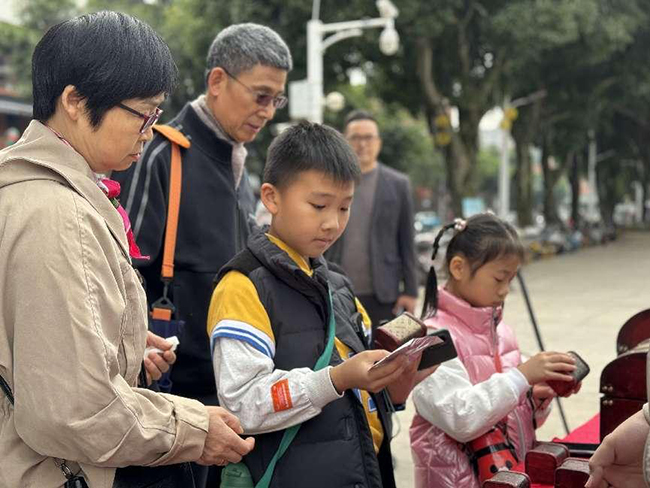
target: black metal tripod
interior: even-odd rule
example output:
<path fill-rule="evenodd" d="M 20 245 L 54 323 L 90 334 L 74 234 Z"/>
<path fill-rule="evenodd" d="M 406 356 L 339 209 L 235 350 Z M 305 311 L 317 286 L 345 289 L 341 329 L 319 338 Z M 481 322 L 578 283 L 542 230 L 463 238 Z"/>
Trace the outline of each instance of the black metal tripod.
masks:
<path fill-rule="evenodd" d="M 541 335 L 532 306 L 532 305 L 521 271 L 518 271 L 517 277 L 521 287 L 530 318 L 540 350 L 543 352 L 545 349 Z M 556 399 L 558 408 L 564 428 L 567 434 L 570 432 L 565 413 L 559 396 L 554 399 Z"/>

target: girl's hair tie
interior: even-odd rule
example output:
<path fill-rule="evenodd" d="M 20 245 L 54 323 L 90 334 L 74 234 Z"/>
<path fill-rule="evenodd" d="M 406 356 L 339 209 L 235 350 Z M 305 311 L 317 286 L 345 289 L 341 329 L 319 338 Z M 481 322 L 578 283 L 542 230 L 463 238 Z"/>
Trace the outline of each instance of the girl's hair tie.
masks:
<path fill-rule="evenodd" d="M 467 221 L 461 218 L 456 218 L 454 221 L 454 229 L 459 233 L 465 230 L 467 226 Z"/>

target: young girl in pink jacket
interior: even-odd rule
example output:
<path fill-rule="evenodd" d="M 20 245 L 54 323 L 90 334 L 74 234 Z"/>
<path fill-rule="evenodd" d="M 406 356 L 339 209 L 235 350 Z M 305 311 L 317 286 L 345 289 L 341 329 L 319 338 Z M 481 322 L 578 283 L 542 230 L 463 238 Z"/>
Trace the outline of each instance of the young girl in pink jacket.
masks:
<path fill-rule="evenodd" d="M 433 256 L 435 260 L 441 237 L 448 231 L 454 232 L 446 251 L 447 284 L 438 289 L 435 271 L 432 265 L 429 273 L 422 316 L 432 329 L 445 328 L 451 332 L 459 357 L 443 364 L 412 392 L 417 412 L 410 430 L 417 488 L 480 488 L 479 479 L 473 457 L 472 442 L 489 432 L 503 436 L 515 461 L 522 461 L 535 440 L 535 429 L 548 417 L 550 400 L 556 395 L 544 382 L 550 380 L 572 380 L 568 374 L 575 369 L 574 360 L 566 354 L 545 351 L 523 363 L 513 330 L 501 321 L 504 301 L 524 256 L 524 249 L 513 227 L 491 214 L 478 214 L 467 221 L 459 220 L 442 228 L 434 242 Z"/>

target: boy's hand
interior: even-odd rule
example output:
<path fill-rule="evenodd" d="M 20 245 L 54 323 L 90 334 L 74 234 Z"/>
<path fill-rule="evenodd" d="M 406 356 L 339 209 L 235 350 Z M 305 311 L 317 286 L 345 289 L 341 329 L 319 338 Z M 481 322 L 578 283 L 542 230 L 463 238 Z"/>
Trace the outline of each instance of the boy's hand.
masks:
<path fill-rule="evenodd" d="M 437 369 L 440 365 L 435 365 L 424 370 L 419 371 L 417 369 L 421 359 L 421 353 L 413 357 L 414 358 L 407 366 L 401 376 L 387 387 L 391 400 L 395 404 L 401 404 L 405 403 L 413 388 Z"/>
<path fill-rule="evenodd" d="M 402 375 L 407 364 L 407 358 L 403 356 L 396 359 L 383 366 L 370 370 L 374 363 L 389 355 L 389 352 L 384 350 L 368 350 L 357 354 L 334 367 L 330 371 L 330 376 L 335 389 L 340 393 L 352 388 L 357 388 L 375 393 L 383 389 L 389 384 L 395 381 Z"/>
<path fill-rule="evenodd" d="M 229 463 L 237 463 L 254 448 L 255 440 L 251 437 L 243 439 L 239 436 L 243 431 L 238 418 L 233 415 L 221 407 L 212 407 L 208 406 L 209 424 L 208 433 L 205 441 L 203 453 L 197 463 L 208 466 L 213 465 L 223 466 Z"/>
<path fill-rule="evenodd" d="M 526 378 L 529 384 L 532 385 L 550 380 L 569 381 L 573 381 L 573 377 L 565 373 L 570 373 L 576 369 L 574 358 L 567 354 L 554 352 L 541 352 L 534 356 L 526 362 L 519 365 L 518 368 Z"/>

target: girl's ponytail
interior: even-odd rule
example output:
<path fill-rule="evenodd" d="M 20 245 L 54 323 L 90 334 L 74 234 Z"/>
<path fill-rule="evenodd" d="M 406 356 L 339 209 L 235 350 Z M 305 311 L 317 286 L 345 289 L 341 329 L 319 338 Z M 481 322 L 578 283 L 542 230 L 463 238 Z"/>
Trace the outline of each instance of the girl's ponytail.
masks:
<path fill-rule="evenodd" d="M 433 244 L 432 261 L 427 278 L 424 300 L 421 316 L 423 320 L 434 315 L 437 308 L 437 300 L 438 296 L 437 287 L 437 280 L 434 263 L 439 247 L 440 241 L 445 232 L 448 230 L 456 227 L 457 223 L 456 222 L 446 225 L 441 228 L 436 237 Z"/>

